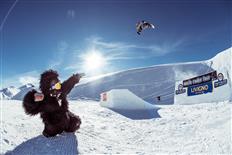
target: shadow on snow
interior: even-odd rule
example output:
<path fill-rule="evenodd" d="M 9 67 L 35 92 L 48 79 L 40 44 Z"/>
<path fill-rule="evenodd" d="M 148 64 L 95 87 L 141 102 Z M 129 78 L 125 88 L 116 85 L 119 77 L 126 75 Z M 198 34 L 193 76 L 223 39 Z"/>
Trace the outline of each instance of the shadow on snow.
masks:
<path fill-rule="evenodd" d="M 76 135 L 72 133 L 63 133 L 54 137 L 48 138 L 47 138 L 42 135 L 35 137 L 24 142 L 17 146 L 14 150 L 10 151 L 9 151 L 4 155 L 77 155 L 78 153 L 78 148 L 77 150 L 78 144 L 78 143 Z"/>
<path fill-rule="evenodd" d="M 158 110 L 161 108 L 153 109 L 137 110 L 132 110 L 118 109 L 114 109 L 110 108 L 111 110 L 124 116 L 133 120 L 147 119 L 160 118 L 160 116 L 158 112 Z"/>

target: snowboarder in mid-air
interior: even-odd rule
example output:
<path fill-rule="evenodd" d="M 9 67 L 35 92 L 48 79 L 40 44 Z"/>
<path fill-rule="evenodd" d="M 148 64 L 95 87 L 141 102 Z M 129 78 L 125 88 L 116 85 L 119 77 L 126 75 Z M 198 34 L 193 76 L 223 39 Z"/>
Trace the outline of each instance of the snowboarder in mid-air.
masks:
<path fill-rule="evenodd" d="M 137 34 L 141 35 L 139 34 L 145 29 L 150 28 L 154 29 L 156 27 L 154 25 L 143 20 L 139 22 L 136 24 L 136 25 Z"/>
<path fill-rule="evenodd" d="M 23 106 L 26 113 L 30 115 L 37 115 L 39 112 L 45 126 L 44 128 L 43 135 L 47 137 L 51 137 L 61 133 L 64 131 L 69 132 L 74 132 L 80 128 L 81 120 L 78 116 L 69 111 L 68 106 L 67 96 L 74 86 L 76 84 L 77 84 L 82 76 L 81 74 L 75 74 L 61 84 L 58 78 L 58 73 L 53 70 L 48 70 L 41 74 L 40 83 L 40 87 L 41 93 L 35 90 L 34 89 L 26 94 L 23 100 Z"/>

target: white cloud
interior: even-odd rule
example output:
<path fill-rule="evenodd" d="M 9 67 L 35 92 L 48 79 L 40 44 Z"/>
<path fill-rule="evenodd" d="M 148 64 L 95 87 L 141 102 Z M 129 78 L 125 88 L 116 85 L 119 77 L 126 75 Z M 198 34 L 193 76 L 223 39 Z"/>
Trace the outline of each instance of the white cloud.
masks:
<path fill-rule="evenodd" d="M 166 42 L 162 44 L 144 45 L 139 45 L 126 43 L 120 42 L 109 42 L 103 41 L 103 39 L 99 37 L 92 37 L 86 41 L 89 41 L 90 46 L 96 49 L 104 52 L 110 60 L 116 60 L 135 59 L 144 59 L 152 57 L 162 56 L 167 54 L 169 53 L 176 52 L 185 42 L 184 38 L 173 42 Z"/>
<path fill-rule="evenodd" d="M 30 83 L 36 85 L 38 82 L 38 77 L 28 76 L 22 76 L 24 77 L 19 77 L 19 80 L 20 84 L 24 85 Z"/>
<path fill-rule="evenodd" d="M 56 69 L 60 67 L 63 63 L 65 53 L 66 53 L 69 47 L 69 45 L 66 41 L 62 40 L 63 41 L 59 41 L 57 45 L 57 50 L 58 51 L 54 52 L 54 54 L 49 63 L 48 68 L 49 69 Z"/>
<path fill-rule="evenodd" d="M 77 53 L 76 51 L 78 50 L 72 50 L 72 57 L 69 64 L 67 64 L 64 68 L 64 70 L 81 71 L 84 69 L 82 67 L 84 62 L 82 62 L 84 55 L 93 51 L 97 51 L 101 53 L 104 57 L 104 58 L 107 62 L 107 67 L 105 67 L 105 72 L 112 72 L 112 67 L 111 67 L 114 61 L 129 60 L 143 60 L 154 57 L 167 55 L 169 53 L 175 52 L 179 50 L 183 44 L 187 41 L 184 39 L 180 39 L 176 41 L 171 42 L 171 41 L 160 44 L 145 45 L 133 44 L 122 42 L 113 42 L 103 40 L 101 37 L 93 36 L 86 39 L 86 48 L 82 49 L 82 51 L 81 52 L 79 48 Z"/>
<path fill-rule="evenodd" d="M 34 85 L 38 86 L 40 75 L 41 74 L 37 71 L 30 71 L 28 72 L 22 73 L 6 78 L 8 79 L 3 79 L 3 84 L 1 89 L 7 87 L 12 86 L 19 87 L 25 84 L 30 83 Z"/>

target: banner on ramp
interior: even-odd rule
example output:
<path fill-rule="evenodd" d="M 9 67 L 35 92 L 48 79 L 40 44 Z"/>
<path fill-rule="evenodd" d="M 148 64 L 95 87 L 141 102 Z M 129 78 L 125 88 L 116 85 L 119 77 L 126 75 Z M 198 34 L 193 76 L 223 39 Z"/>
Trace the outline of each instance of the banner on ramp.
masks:
<path fill-rule="evenodd" d="M 190 86 L 188 88 L 188 96 L 200 95 L 201 94 L 211 93 L 213 92 L 213 88 L 212 81 L 210 81 L 208 82 L 196 85 Z"/>

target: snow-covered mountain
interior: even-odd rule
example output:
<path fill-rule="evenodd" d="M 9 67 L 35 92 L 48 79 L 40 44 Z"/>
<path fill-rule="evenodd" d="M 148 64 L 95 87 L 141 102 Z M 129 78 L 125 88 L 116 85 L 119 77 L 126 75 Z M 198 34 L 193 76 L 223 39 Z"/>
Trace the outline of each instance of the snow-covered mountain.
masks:
<path fill-rule="evenodd" d="M 13 99 L 18 100 L 22 100 L 25 94 L 29 91 L 34 88 L 34 85 L 29 83 L 30 84 L 26 84 L 18 88 L 17 88 L 13 86 L 7 87 L 9 88 L 5 88 L 1 90 L 0 91 L 0 99 L 2 100 Z"/>
<path fill-rule="evenodd" d="M 20 92 L 19 92 L 10 99 L 17 100 L 23 100 L 23 99 L 27 92 L 33 89 L 35 89 L 35 86 L 32 84 L 28 84 L 24 85 L 19 88 L 20 90 Z"/>
<path fill-rule="evenodd" d="M 0 89 L 0 99 L 9 99 L 13 97 L 15 95 L 20 92 L 20 89 L 18 88 L 13 87 L 15 86 L 10 86 L 10 87 L 2 89 L 1 91 Z"/>
<path fill-rule="evenodd" d="M 5 94 L 5 93 L 1 91 L 0 94 L 0 99 L 2 100 L 6 100 L 11 98 L 6 95 Z"/>

